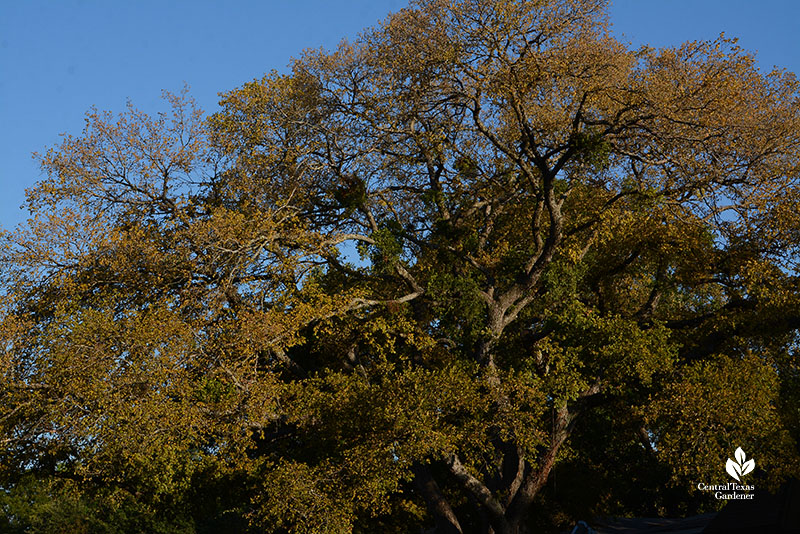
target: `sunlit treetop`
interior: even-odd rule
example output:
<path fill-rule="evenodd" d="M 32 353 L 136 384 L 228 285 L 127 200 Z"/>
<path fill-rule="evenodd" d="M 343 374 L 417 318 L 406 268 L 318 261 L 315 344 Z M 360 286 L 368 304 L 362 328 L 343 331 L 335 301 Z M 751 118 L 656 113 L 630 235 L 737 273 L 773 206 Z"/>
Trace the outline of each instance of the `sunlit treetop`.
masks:
<path fill-rule="evenodd" d="M 724 461 L 740 446 L 758 460 L 751 480 L 772 485 L 797 472 L 797 364 L 800 125 L 797 80 L 787 71 L 764 72 L 731 39 L 687 43 L 676 48 L 631 50 L 608 34 L 605 1 L 537 1 L 419 1 L 333 51 L 307 51 L 286 74 L 271 73 L 223 95 L 218 111 L 206 119 L 186 94 L 167 95 L 170 111 L 152 118 L 130 106 L 121 116 L 91 112 L 82 135 L 68 138 L 39 157 L 47 177 L 29 192 L 30 222 L 4 238 L 1 365 L 2 487 L 23 487 L 26 475 L 89 498 L 132 503 L 161 521 L 191 516 L 197 525 L 229 513 L 258 532 L 405 532 L 431 527 L 442 533 L 519 534 L 596 515 L 676 515 L 714 508 L 691 490 L 698 480 L 725 483 Z M 221 497 L 198 512 L 200 494 Z"/>

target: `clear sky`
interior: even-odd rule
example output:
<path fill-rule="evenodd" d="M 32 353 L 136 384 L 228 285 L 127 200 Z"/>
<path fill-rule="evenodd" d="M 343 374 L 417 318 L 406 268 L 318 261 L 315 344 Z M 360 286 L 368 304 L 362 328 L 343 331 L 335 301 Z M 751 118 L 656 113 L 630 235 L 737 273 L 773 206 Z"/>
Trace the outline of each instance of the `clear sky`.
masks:
<path fill-rule="evenodd" d="M 120 112 L 128 99 L 145 112 L 162 110 L 159 98 L 163 89 L 178 92 L 186 81 L 192 94 L 206 111 L 214 112 L 219 92 L 228 91 L 273 69 L 281 69 L 305 48 L 334 47 L 341 38 L 354 38 L 360 31 L 407 4 L 403 0 L 0 0 L 0 226 L 7 229 L 23 221 L 24 190 L 42 176 L 30 154 L 58 143 L 58 133 L 80 134 L 84 114 L 91 106 Z M 800 0 L 614 0 L 611 11 L 615 35 L 636 45 L 668 46 L 694 39 L 711 39 L 723 32 L 730 37 L 739 37 L 742 48 L 757 51 L 760 65 L 767 70 L 776 65 L 800 73 Z"/>

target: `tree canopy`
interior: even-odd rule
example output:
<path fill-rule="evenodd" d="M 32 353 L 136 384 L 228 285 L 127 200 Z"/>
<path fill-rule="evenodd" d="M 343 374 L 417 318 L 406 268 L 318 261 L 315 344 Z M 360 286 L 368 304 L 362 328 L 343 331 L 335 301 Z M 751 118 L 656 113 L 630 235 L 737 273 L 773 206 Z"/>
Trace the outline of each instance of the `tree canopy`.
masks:
<path fill-rule="evenodd" d="M 119 115 L 90 111 L 84 132 L 38 155 L 46 177 L 28 192 L 29 224 L 3 236 L 0 306 L 0 528 L 12 532 L 409 532 L 518 534 L 563 527 L 575 519 L 608 514 L 676 515 L 710 509 L 719 503 L 694 488 L 698 482 L 725 482 L 724 462 L 739 445 L 757 460 L 751 480 L 768 485 L 798 473 L 800 280 L 800 93 L 793 73 L 759 71 L 752 56 L 724 38 L 663 49 L 631 49 L 609 35 L 605 2 L 598 0 L 419 0 L 335 51 L 309 50 L 284 74 L 274 72 L 223 95 L 218 111 L 206 118 L 186 93 L 165 95 L 171 111 L 151 117 L 131 106 Z"/>

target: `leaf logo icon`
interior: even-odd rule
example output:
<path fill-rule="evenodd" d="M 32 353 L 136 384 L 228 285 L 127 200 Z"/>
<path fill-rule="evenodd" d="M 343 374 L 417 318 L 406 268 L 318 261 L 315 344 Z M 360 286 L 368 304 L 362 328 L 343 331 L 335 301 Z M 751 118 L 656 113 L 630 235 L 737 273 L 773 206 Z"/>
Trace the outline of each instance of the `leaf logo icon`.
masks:
<path fill-rule="evenodd" d="M 728 458 L 726 465 L 726 470 L 735 480 L 740 481 L 740 477 L 752 472 L 756 464 L 753 459 L 746 461 L 746 455 L 742 448 L 738 447 L 735 452 L 736 461 Z"/>

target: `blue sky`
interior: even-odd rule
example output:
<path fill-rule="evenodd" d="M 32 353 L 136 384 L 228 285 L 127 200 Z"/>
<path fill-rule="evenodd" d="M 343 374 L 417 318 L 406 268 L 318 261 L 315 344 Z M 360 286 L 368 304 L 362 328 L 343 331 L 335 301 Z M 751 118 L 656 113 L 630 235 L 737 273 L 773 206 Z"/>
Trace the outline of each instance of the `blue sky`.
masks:
<path fill-rule="evenodd" d="M 406 5 L 405 0 L 104 0 L 1 0 L 0 5 L 0 226 L 7 229 L 24 220 L 24 190 L 42 176 L 30 154 L 58 143 L 59 133 L 80 134 L 85 113 L 91 106 L 120 112 L 128 99 L 145 112 L 161 110 L 161 90 L 179 91 L 185 82 L 191 86 L 191 93 L 206 111 L 214 112 L 219 92 L 227 91 L 272 69 L 281 69 L 305 48 L 332 47 L 343 38 L 354 38 L 359 31 Z M 738 37 L 743 48 L 756 51 L 760 66 L 768 70 L 777 65 L 800 74 L 800 2 L 789 0 L 617 0 L 612 3 L 611 16 L 615 35 L 637 46 L 646 43 L 656 46 L 675 45 L 687 40 L 714 38 L 724 31 L 728 37 Z"/>

